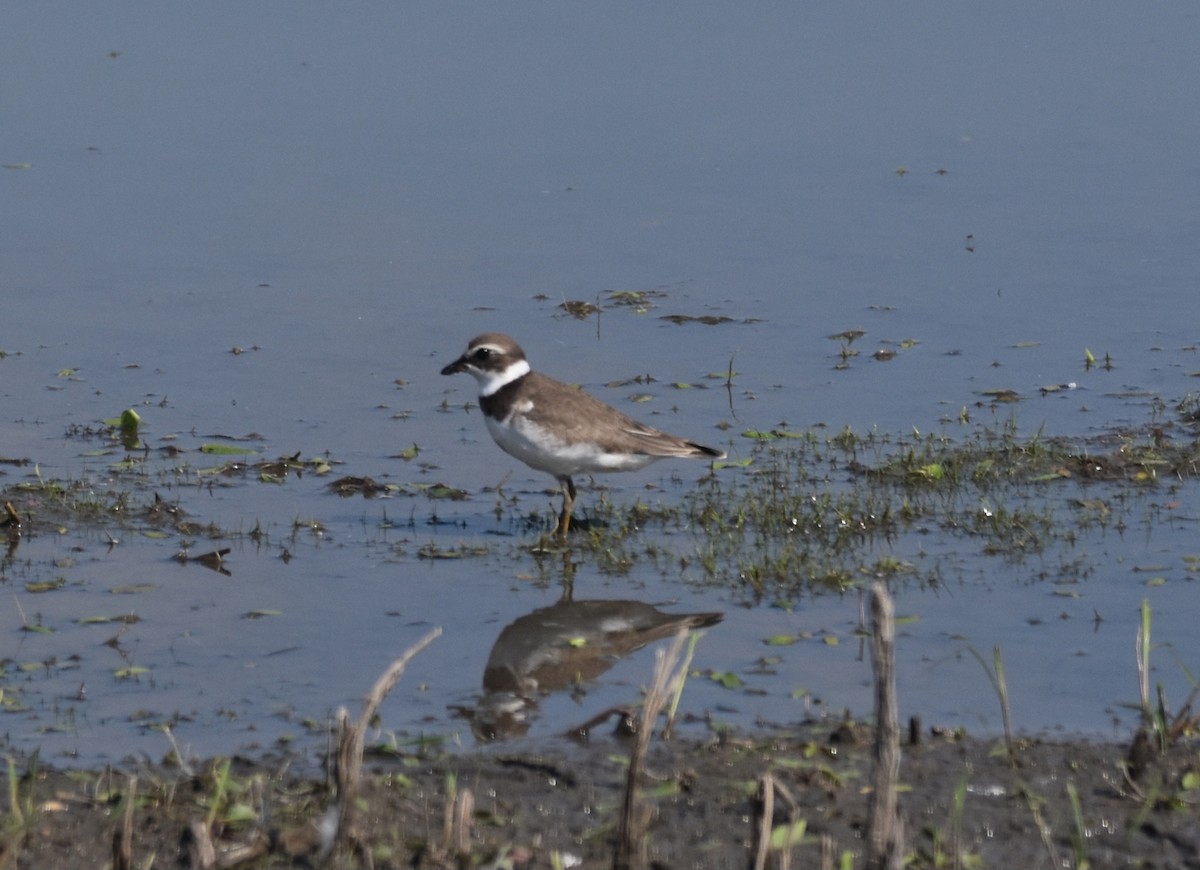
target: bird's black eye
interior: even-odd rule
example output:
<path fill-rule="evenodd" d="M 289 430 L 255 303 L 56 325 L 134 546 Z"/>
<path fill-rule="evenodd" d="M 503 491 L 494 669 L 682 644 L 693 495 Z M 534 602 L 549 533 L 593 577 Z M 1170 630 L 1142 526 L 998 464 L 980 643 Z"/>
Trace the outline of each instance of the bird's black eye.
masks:
<path fill-rule="evenodd" d="M 481 360 L 484 360 L 490 357 L 492 353 L 492 349 L 485 347 L 480 347 L 473 354 L 474 358 Z"/>

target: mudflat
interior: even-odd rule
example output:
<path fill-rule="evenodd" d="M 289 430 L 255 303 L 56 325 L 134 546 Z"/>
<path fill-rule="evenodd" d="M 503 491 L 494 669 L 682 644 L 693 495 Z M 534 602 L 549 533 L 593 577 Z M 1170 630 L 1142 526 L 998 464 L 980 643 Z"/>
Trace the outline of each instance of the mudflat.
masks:
<path fill-rule="evenodd" d="M 368 757 L 346 842 L 321 857 L 319 823 L 336 804 L 322 776 L 293 777 L 286 761 L 208 762 L 186 774 L 175 768 L 86 771 L 39 770 L 27 760 L 12 767 L 0 867 L 128 867 L 215 866 L 534 867 L 611 866 L 621 817 L 630 742 L 608 735 L 533 753 L 491 747 L 469 754 Z M 1066 738 L 1005 741 L 926 733 L 903 746 L 899 802 L 908 867 L 1200 867 L 1200 765 L 1190 740 L 1179 740 L 1166 751 Z M 654 740 L 637 794 L 637 858 L 647 867 L 752 867 L 763 849 L 768 866 L 782 866 L 780 850 L 788 852 L 792 867 L 863 867 L 871 760 L 869 728 L 823 722 L 750 738 L 677 741 Z M 213 853 L 201 858 L 193 835 L 198 826 L 211 834 Z M 773 816 L 764 833 L 762 792 L 769 777 Z"/>

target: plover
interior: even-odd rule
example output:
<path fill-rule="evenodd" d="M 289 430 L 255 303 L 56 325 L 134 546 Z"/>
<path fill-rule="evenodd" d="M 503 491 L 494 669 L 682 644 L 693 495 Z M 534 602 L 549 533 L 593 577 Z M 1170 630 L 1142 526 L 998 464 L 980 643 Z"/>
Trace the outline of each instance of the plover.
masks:
<path fill-rule="evenodd" d="M 534 469 L 552 474 L 561 486 L 564 500 L 556 531 L 563 537 L 568 531 L 576 493 L 573 474 L 637 470 L 662 458 L 721 459 L 726 453 L 649 427 L 578 389 L 531 370 L 523 349 L 509 336 L 498 333 L 486 333 L 471 339 L 464 354 L 440 371 L 445 376 L 467 371 L 479 384 L 479 400 L 489 432 L 502 449 Z"/>

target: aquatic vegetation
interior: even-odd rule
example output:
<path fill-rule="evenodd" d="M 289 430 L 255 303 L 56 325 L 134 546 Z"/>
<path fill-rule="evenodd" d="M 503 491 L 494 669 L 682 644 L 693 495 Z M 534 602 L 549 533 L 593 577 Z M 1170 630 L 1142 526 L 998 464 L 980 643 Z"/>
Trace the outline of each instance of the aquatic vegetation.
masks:
<path fill-rule="evenodd" d="M 1021 434 L 1016 422 L 894 433 L 747 421 L 725 429 L 732 458 L 702 469 L 666 468 L 661 476 L 609 488 L 593 482 L 586 513 L 566 541 L 549 538 L 554 502 L 547 490 L 510 485 L 507 478 L 476 491 L 457 488 L 451 472 L 395 456 L 389 466 L 329 473 L 343 463 L 330 455 L 278 450 L 263 436 L 174 433 L 153 437 L 143 421 L 138 450 L 123 450 L 117 430 L 92 429 L 74 477 L 48 475 L 34 463 L 13 465 L 3 497 L 9 551 L 0 567 L 27 615 L 12 621 L 27 645 L 43 645 L 0 673 L 5 709 L 18 713 L 74 672 L 145 695 L 171 683 L 174 663 L 129 642 L 161 633 L 155 603 L 176 578 L 188 593 L 220 599 L 227 578 L 256 581 L 252 551 L 274 551 L 281 565 L 316 548 L 361 553 L 377 571 L 362 572 L 387 595 L 421 575 L 496 577 L 501 588 L 529 585 L 572 595 L 577 574 L 594 587 L 597 574 L 613 578 L 613 589 L 658 589 L 657 580 L 715 590 L 725 600 L 776 609 L 790 619 L 808 597 L 854 595 L 879 578 L 894 590 L 910 587 L 941 591 L 957 584 L 1048 583 L 1053 602 L 1089 595 L 1083 585 L 1103 563 L 1095 541 L 1159 527 L 1178 516 L 1197 468 L 1198 447 L 1165 419 L 1165 404 L 1145 429 L 1110 432 L 1087 440 Z M 749 661 L 704 663 L 696 671 L 704 691 L 720 686 L 736 706 L 779 678 L 789 660 L 774 649 Z M 241 602 L 221 614 L 257 637 L 292 629 L 303 611 L 275 593 Z M 848 646 L 865 635 L 849 624 L 822 626 L 806 633 L 784 625 L 761 632 L 777 648 L 787 641 Z M 135 554 L 139 575 L 109 577 L 101 589 L 58 548 L 88 543 L 83 559 L 106 559 L 113 567 Z M 1200 555 L 1169 566 L 1137 566 L 1137 581 L 1148 587 L 1200 574 Z M 68 692 L 39 727 L 66 730 L 83 702 Z M 114 634 L 98 654 L 67 659 L 84 632 Z M 798 690 L 796 709 L 821 708 L 823 691 L 808 699 Z M 148 714 L 152 723 L 188 714 L 177 707 Z M 87 595 L 130 594 L 119 606 Z M 236 448 L 232 453 L 205 451 L 213 444 Z M 712 733 L 729 733 L 714 721 Z"/>
<path fill-rule="evenodd" d="M 1191 444 L 1169 442 L 1153 433 L 1118 433 L 1088 441 L 1019 435 L 1014 421 L 997 430 L 981 427 L 965 438 L 915 432 L 903 437 L 843 430 L 831 435 L 816 430 L 748 429 L 741 434 L 748 448 L 742 459 L 723 463 L 672 505 L 642 500 L 623 508 L 601 499 L 588 517 L 587 534 L 576 541 L 605 573 L 627 574 L 635 564 L 650 562 L 663 571 L 680 570 L 690 582 L 727 585 L 755 599 L 845 590 L 878 576 L 931 585 L 949 581 L 952 563 L 932 560 L 925 549 L 933 530 L 940 540 L 973 542 L 976 555 L 1016 562 L 1054 547 L 1069 550 L 1080 533 L 1094 527 L 1123 529 L 1130 521 L 1131 500 L 1148 487 L 1170 486 L 1196 474 L 1199 449 Z"/>

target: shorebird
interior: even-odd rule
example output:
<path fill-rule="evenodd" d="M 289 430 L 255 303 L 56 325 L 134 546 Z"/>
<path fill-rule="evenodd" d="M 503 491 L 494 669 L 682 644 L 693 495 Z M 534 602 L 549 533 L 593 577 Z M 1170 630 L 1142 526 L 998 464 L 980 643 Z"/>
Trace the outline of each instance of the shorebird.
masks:
<path fill-rule="evenodd" d="M 467 371 L 479 384 L 479 402 L 490 434 L 503 450 L 533 468 L 553 475 L 561 486 L 564 502 L 556 530 L 564 539 L 569 528 L 576 492 L 573 474 L 637 470 L 662 458 L 724 459 L 726 453 L 647 426 L 578 389 L 532 370 L 521 347 L 509 336 L 499 333 L 486 333 L 473 338 L 462 355 L 440 371 L 445 376 Z"/>

